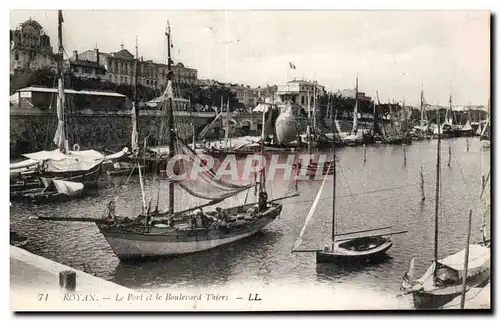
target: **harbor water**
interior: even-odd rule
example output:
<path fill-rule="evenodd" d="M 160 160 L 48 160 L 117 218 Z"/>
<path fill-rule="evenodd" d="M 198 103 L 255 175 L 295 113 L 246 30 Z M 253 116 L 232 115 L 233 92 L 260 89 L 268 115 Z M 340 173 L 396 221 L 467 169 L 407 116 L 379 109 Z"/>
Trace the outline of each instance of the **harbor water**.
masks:
<path fill-rule="evenodd" d="M 120 262 L 94 224 L 77 222 L 46 222 L 29 219 L 33 216 L 43 215 L 47 216 L 98 217 L 104 215 L 107 202 L 116 200 L 116 213 L 123 216 L 133 216 L 140 213 L 143 202 L 138 176 L 131 177 L 128 184 L 123 184 L 127 177 L 113 178 L 114 185 L 84 199 L 58 204 L 37 205 L 13 203 L 11 209 L 11 229 L 30 239 L 24 247 L 28 251 L 83 271 L 83 265 L 89 266 L 97 276 L 126 287 L 137 289 L 169 289 L 192 287 L 238 285 L 248 283 L 270 286 L 274 284 L 296 286 L 306 285 L 334 291 L 342 295 L 341 289 L 359 291 L 359 308 L 363 307 L 363 300 L 387 299 L 379 304 L 381 309 L 412 307 L 409 297 L 397 298 L 401 280 L 408 268 L 408 263 L 412 256 L 416 257 L 416 276 L 422 275 L 431 263 L 433 253 L 436 175 L 436 152 L 437 140 L 416 141 L 410 146 L 384 145 L 366 146 L 366 163 L 363 156 L 363 147 L 345 147 L 338 150 L 336 214 L 335 224 L 337 233 L 391 226 L 397 230 L 408 230 L 406 234 L 392 236 L 393 246 L 388 252 L 388 258 L 380 263 L 354 267 L 316 264 L 314 253 L 292 253 L 291 249 L 298 237 L 313 201 L 321 185 L 321 181 L 302 181 L 297 184 L 300 195 L 283 201 L 282 215 L 259 233 L 242 241 L 201 253 L 146 262 Z M 469 211 L 473 210 L 471 241 L 480 241 L 481 209 L 479 198 L 482 173 L 488 174 L 490 167 L 490 150 L 481 148 L 479 138 L 468 138 L 469 152 L 465 138 L 442 140 L 441 155 L 441 193 L 439 221 L 439 256 L 444 257 L 465 248 Z M 319 249 L 331 242 L 332 202 L 332 182 L 325 185 L 316 213 L 308 226 L 300 249 Z M 160 186 L 159 209 L 167 209 L 167 182 L 146 177 L 146 204 L 152 198 L 152 207 L 156 206 L 158 186 Z M 270 180 L 267 186 L 269 199 L 280 197 L 289 192 L 289 182 Z M 176 189 L 176 211 L 205 202 Z M 222 207 L 244 203 L 247 193 L 217 205 Z M 422 167 L 426 200 L 421 200 L 420 173 Z M 252 202 L 256 197 L 251 189 L 247 201 Z M 450 145 L 452 162 L 448 165 Z M 332 153 L 327 150 L 318 153 Z"/>

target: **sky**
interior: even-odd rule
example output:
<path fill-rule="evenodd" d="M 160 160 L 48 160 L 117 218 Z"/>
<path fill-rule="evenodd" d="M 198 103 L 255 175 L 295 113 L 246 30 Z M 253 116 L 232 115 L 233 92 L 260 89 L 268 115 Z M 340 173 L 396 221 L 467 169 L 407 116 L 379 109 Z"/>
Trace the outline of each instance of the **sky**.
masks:
<path fill-rule="evenodd" d="M 287 83 L 294 78 L 316 80 L 330 91 L 354 88 L 357 75 L 359 79 L 359 90 L 376 99 L 377 91 L 382 103 L 388 100 L 405 101 L 407 105 L 420 105 L 420 91 L 423 86 L 426 101 L 430 104 L 446 105 L 451 91 L 454 105 L 487 105 L 490 93 L 490 13 L 486 11 L 265 11 L 214 11 L 202 10 L 180 11 L 85 10 L 64 11 L 63 43 L 68 55 L 75 50 L 80 52 L 98 47 L 102 52 L 117 52 L 121 43 L 133 54 L 137 36 L 139 55 L 157 62 L 166 61 L 165 28 L 170 20 L 174 48 L 172 50 L 173 59 L 198 70 L 198 78 L 249 85 L 253 87 Z M 57 12 L 52 10 L 10 11 L 10 29 L 30 18 L 39 22 L 50 37 L 53 48 L 57 50 Z M 295 70 L 289 69 L 289 61 L 296 66 Z"/>

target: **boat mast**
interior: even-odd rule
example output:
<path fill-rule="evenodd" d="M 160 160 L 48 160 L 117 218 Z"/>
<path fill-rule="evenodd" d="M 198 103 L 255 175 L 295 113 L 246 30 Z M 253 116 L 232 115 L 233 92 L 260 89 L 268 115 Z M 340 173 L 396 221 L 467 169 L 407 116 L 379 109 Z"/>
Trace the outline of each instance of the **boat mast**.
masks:
<path fill-rule="evenodd" d="M 420 98 L 421 116 L 420 124 L 421 128 L 422 129 L 424 125 L 424 99 L 423 86 L 422 86 Z"/>
<path fill-rule="evenodd" d="M 264 110 L 263 109 L 262 122 L 261 136 L 260 143 L 260 152 L 261 160 L 262 162 L 264 152 L 264 148 L 265 128 L 265 117 L 266 111 Z M 259 185 L 258 184 L 259 189 L 258 193 L 259 197 L 259 201 L 260 203 L 260 198 L 261 192 L 265 192 L 265 171 L 264 173 L 265 168 L 262 168 L 260 172 Z M 271 115 L 271 107 L 268 107 L 269 114 L 269 118 Z"/>
<path fill-rule="evenodd" d="M 230 99 L 228 99 L 227 103 L 226 112 L 226 116 L 225 140 L 224 145 L 225 143 L 225 150 L 228 150 L 230 142 L 229 137 L 230 124 L 229 103 Z M 263 125 L 264 127 L 264 124 Z"/>
<path fill-rule="evenodd" d="M 453 125 L 453 118 L 452 101 L 452 95 L 450 90 L 449 101 L 449 108 L 447 112 L 446 119 L 449 125 Z"/>
<path fill-rule="evenodd" d="M 317 93 L 316 88 L 316 84 L 314 84 L 313 99 L 313 133 L 316 133 L 317 129 L 316 128 L 316 95 Z"/>
<path fill-rule="evenodd" d="M 169 160 L 173 158 L 174 152 L 174 142 L 172 132 L 173 134 L 173 111 L 172 96 L 172 92 L 169 92 L 168 95 L 167 120 L 167 127 L 169 131 L 168 139 L 169 155 Z M 172 90 L 172 72 L 171 63 L 172 63 L 171 56 L 171 32 L 169 22 L 167 22 L 167 28 L 166 32 L 168 49 L 167 50 L 167 57 L 168 61 L 167 66 L 167 86 L 171 86 L 170 90 Z M 169 205 L 168 210 L 170 215 L 173 215 L 174 211 L 174 182 L 171 180 L 169 180 L 168 188 L 169 198 Z"/>
<path fill-rule="evenodd" d="M 332 252 L 334 248 L 335 234 L 335 216 L 336 210 L 335 212 L 336 204 L 336 147 L 335 138 L 333 141 L 333 183 L 332 187 L 333 191 L 332 210 L 332 248 L 331 246 Z"/>
<path fill-rule="evenodd" d="M 138 142 L 139 130 L 138 125 L 139 113 L 138 90 L 138 41 L 136 36 L 136 47 L 135 45 L 136 53 L 134 69 L 134 76 L 133 99 L 133 103 L 132 126 L 133 126 L 132 130 L 131 147 L 133 152 L 139 153 L 139 146 Z"/>
<path fill-rule="evenodd" d="M 357 123 L 358 105 L 358 75 L 356 78 L 355 98 L 355 104 L 353 116 L 353 120 L 352 133 L 350 134 L 357 134 Z"/>
<path fill-rule="evenodd" d="M 54 143 L 58 146 L 59 150 L 64 153 L 67 154 L 69 150 L 69 144 L 66 135 L 67 130 L 67 126 L 65 122 L 65 112 L 64 110 L 65 100 L 63 78 L 64 77 L 63 66 L 63 61 L 64 53 L 62 33 L 62 24 L 64 21 L 62 13 L 62 10 L 58 10 L 58 42 L 59 40 L 58 54 L 59 58 L 57 66 L 58 76 L 58 97 L 57 108 L 58 124 L 54 139 Z"/>
<path fill-rule="evenodd" d="M 440 117 L 439 108 L 437 111 L 437 124 L 438 128 L 437 149 L 437 158 L 436 173 L 435 206 L 435 218 L 434 241 L 434 260 L 437 265 L 438 259 L 438 224 L 439 222 L 438 217 L 439 211 L 440 189 L 440 158 L 441 136 Z M 437 275 L 437 268 L 435 268 L 433 273 L 434 277 L 434 283 Z"/>

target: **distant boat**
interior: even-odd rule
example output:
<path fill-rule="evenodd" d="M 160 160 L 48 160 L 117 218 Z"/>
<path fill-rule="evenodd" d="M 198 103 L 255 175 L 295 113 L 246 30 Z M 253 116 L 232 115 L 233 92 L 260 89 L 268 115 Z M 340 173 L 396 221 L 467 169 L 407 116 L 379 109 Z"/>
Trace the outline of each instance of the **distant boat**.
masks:
<path fill-rule="evenodd" d="M 322 184 L 312 205 L 307 216 L 303 227 L 297 240 L 292 249 L 292 252 L 316 252 L 316 263 L 339 263 L 353 261 L 364 262 L 383 257 L 388 250 L 392 247 L 393 242 L 386 236 L 405 233 L 408 231 L 391 232 L 367 235 L 363 235 L 363 233 L 389 229 L 392 227 L 385 227 L 353 232 L 349 233 L 335 234 L 336 200 L 336 165 L 337 159 L 334 145 L 333 161 L 329 164 L 333 167 L 333 194 L 331 234 L 331 243 L 327 245 L 322 249 L 318 249 L 304 250 L 298 249 L 302 242 L 302 238 L 306 230 L 307 225 L 314 215 L 328 176 L 324 177 Z M 357 233 L 359 236 L 352 236 Z"/>
<path fill-rule="evenodd" d="M 487 121 L 482 130 L 481 133 L 480 137 L 481 145 L 484 148 L 490 148 L 491 129 L 490 126 L 491 119 L 490 110 L 490 101 L 488 101 L 488 112 Z"/>
<path fill-rule="evenodd" d="M 79 197 L 82 197 L 84 193 L 84 186 L 82 183 L 51 179 L 42 179 L 45 185 L 43 188 L 35 188 L 11 194 L 11 198 L 27 201 L 27 202 L 37 204 L 69 201 Z"/>
<path fill-rule="evenodd" d="M 463 287 L 463 278 L 466 278 L 467 289 L 476 286 L 481 286 L 486 284 L 490 277 L 490 251 L 489 247 L 483 245 L 475 244 L 469 246 L 468 270 L 466 276 L 463 269 L 465 253 L 465 249 L 459 252 L 440 260 L 438 258 L 438 224 L 440 197 L 440 171 L 441 166 L 440 157 L 441 136 L 438 132 L 437 152 L 436 197 L 436 201 L 434 239 L 434 259 L 431 265 L 423 276 L 419 279 L 415 279 L 414 274 L 414 264 L 415 258 L 411 259 L 408 272 L 404 275 L 401 290 L 406 294 L 412 294 L 415 307 L 427 309 L 438 308 L 449 302 L 456 297 L 461 294 Z M 439 127 L 439 112 L 438 110 L 438 129 Z"/>
<path fill-rule="evenodd" d="M 70 150 L 67 134 L 68 126 L 66 123 L 67 118 L 65 110 L 66 100 L 64 90 L 64 72 L 61 60 L 57 67 L 58 86 L 57 103 L 57 115 L 58 123 L 56 131 L 54 135 L 53 142 L 58 148 L 50 151 L 41 151 L 22 155 L 27 159 L 10 165 L 10 177 L 11 191 L 42 186 L 40 179 L 42 177 L 83 183 L 87 186 L 96 186 L 101 173 L 101 165 L 105 157 L 100 153 L 94 150 L 80 150 L 79 144 L 74 144 L 72 150 Z M 59 39 L 62 39 L 62 12 L 60 9 L 58 17 L 58 29 Z M 62 58 L 64 52 L 62 41 L 59 42 L 59 54 Z"/>

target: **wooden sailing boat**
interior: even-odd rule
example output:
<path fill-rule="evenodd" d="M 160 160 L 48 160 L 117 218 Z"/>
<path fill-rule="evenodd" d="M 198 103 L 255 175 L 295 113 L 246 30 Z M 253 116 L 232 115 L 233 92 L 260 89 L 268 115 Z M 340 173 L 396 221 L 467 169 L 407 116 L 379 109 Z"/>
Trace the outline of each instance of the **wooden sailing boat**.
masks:
<path fill-rule="evenodd" d="M 358 77 L 356 77 L 355 100 L 355 105 L 353 113 L 353 123 L 351 131 L 348 136 L 344 137 L 344 142 L 349 146 L 354 146 L 358 145 L 362 143 L 363 139 L 362 131 L 358 131 Z"/>
<path fill-rule="evenodd" d="M 392 227 L 386 227 L 339 234 L 336 234 L 335 224 L 336 208 L 336 162 L 338 161 L 336 155 L 336 148 L 334 144 L 333 150 L 333 154 L 334 161 L 330 164 L 333 168 L 333 192 L 332 215 L 332 223 L 331 242 L 322 249 L 304 250 L 297 249 L 300 245 L 308 223 L 314 214 L 327 179 L 327 176 L 324 177 L 322 184 L 311 207 L 299 237 L 293 247 L 291 252 L 316 252 L 316 262 L 321 263 L 351 261 L 365 262 L 383 257 L 393 244 L 387 236 L 405 233 L 408 231 L 398 231 L 367 235 L 359 235 L 363 233 L 390 229 Z M 359 236 L 351 236 L 357 234 Z"/>
<path fill-rule="evenodd" d="M 419 140 L 430 139 L 429 133 L 429 125 L 427 117 L 427 112 L 425 108 L 425 102 L 423 88 L 421 89 L 420 100 L 420 119 L 419 126 L 415 126 L 413 127 L 412 138 L 414 140 Z"/>
<path fill-rule="evenodd" d="M 320 161 L 316 159 L 309 158 L 307 163 L 305 164 L 299 161 L 293 165 L 294 169 L 295 167 L 299 173 L 304 174 L 301 170 L 306 165 L 305 175 L 310 177 L 318 174 L 323 175 L 328 175 L 333 173 L 333 167 L 332 165 L 333 161 L 325 161 L 327 160 Z M 307 152 L 310 157 L 312 156 L 311 151 L 313 140 L 313 135 L 311 135 L 310 118 L 310 105 L 309 92 L 308 94 L 308 119 L 306 139 L 307 139 Z M 315 133 L 314 129 L 312 133 Z M 315 127 L 313 124 L 313 128 Z"/>
<path fill-rule="evenodd" d="M 101 173 L 101 165 L 105 157 L 100 153 L 94 150 L 81 150 L 78 144 L 73 144 L 73 150 L 69 150 L 69 143 L 67 137 L 67 129 L 65 108 L 66 102 L 64 91 L 64 82 L 63 59 L 64 51 L 62 39 L 62 29 L 63 19 L 62 10 L 58 11 L 58 37 L 59 41 L 58 84 L 57 114 L 58 122 L 57 129 L 54 136 L 53 142 L 58 148 L 51 151 L 43 151 L 22 155 L 28 159 L 11 165 L 10 164 L 11 180 L 11 191 L 19 190 L 41 186 L 40 178 L 55 179 L 82 183 L 87 187 L 96 186 Z"/>
<path fill-rule="evenodd" d="M 217 116 L 215 120 L 216 120 L 220 117 L 223 123 L 224 131 L 225 135 L 224 140 L 224 144 L 219 148 L 212 146 L 203 148 L 203 153 L 210 155 L 216 158 L 222 159 L 228 155 L 233 155 L 242 157 L 255 154 L 256 150 L 250 142 L 246 142 L 232 147 L 230 136 L 231 120 L 231 114 L 229 106 L 229 98 L 226 107 L 226 113 L 223 112 L 223 103 L 221 102 L 221 113 Z M 224 98 L 221 96 L 221 100 Z"/>
<path fill-rule="evenodd" d="M 488 110 L 487 121 L 482 130 L 480 136 L 481 146 L 484 148 L 490 148 L 491 124 L 490 125 L 491 120 L 490 107 L 490 100 L 488 100 Z"/>
<path fill-rule="evenodd" d="M 175 175 L 183 173 L 192 173 L 192 169 L 200 165 L 202 161 L 192 149 L 176 135 L 173 126 L 172 94 L 171 89 L 172 74 L 170 54 L 170 26 L 167 30 L 168 58 L 168 99 L 167 118 L 169 159 L 181 154 L 184 160 L 177 162 L 169 176 L 168 191 L 168 211 L 164 212 L 153 210 L 146 204 L 140 168 L 139 175 L 143 197 L 143 209 L 142 214 L 133 219 L 116 215 L 113 200 L 108 205 L 108 216 L 99 219 L 84 218 L 37 217 L 41 220 L 64 221 L 81 221 L 94 222 L 108 242 L 115 254 L 120 260 L 137 259 L 185 254 L 207 250 L 218 246 L 234 242 L 254 234 L 276 219 L 282 210 L 282 205 L 275 202 L 281 199 L 292 197 L 297 194 L 268 201 L 266 192 L 264 171 L 260 170 L 260 178 L 258 184 L 237 185 L 218 180 L 215 173 L 210 170 L 199 173 L 197 179 L 175 179 Z M 214 211 L 203 212 L 202 208 L 214 205 L 249 189 L 256 185 L 258 189 L 258 202 L 224 209 L 219 208 Z M 179 186 L 194 197 L 209 200 L 206 204 L 174 213 L 175 186 Z"/>
<path fill-rule="evenodd" d="M 415 258 L 413 257 L 410 262 L 408 271 L 403 278 L 401 288 L 405 294 L 412 294 L 414 304 L 416 308 L 437 308 L 442 306 L 461 294 L 463 287 L 463 280 L 465 276 L 467 289 L 476 286 L 483 286 L 488 282 L 490 275 L 490 251 L 489 247 L 479 244 L 473 244 L 468 247 L 469 254 L 468 259 L 468 272 L 463 271 L 464 255 L 466 249 L 440 260 L 438 258 L 438 225 L 440 193 L 440 154 L 441 136 L 438 132 L 437 151 L 436 180 L 436 195 L 434 241 L 434 259 L 431 265 L 424 275 L 420 279 L 414 280 L 414 266 Z M 438 130 L 440 130 L 439 117 L 439 109 L 438 112 Z"/>

